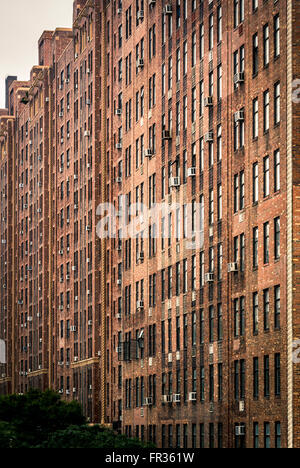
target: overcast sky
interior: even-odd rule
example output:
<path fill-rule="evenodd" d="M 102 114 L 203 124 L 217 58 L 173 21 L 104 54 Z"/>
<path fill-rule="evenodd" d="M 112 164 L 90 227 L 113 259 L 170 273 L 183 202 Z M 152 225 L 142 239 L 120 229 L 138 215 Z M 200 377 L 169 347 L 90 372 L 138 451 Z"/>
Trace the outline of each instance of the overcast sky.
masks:
<path fill-rule="evenodd" d="M 28 80 L 32 66 L 38 64 L 38 52 L 37 43 L 39 38 L 44 30 L 52 30 L 58 27 L 71 27 L 72 23 L 73 0 L 0 0 L 0 108 L 4 108 L 5 104 L 5 79 L 7 75 L 17 75 L 19 80 Z"/>

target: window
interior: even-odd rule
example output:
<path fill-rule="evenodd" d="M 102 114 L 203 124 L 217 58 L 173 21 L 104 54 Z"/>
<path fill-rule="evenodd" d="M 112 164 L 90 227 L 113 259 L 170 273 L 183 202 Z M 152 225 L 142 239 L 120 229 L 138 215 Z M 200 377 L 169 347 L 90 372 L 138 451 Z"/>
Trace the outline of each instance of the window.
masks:
<path fill-rule="evenodd" d="M 223 397 L 223 366 L 222 364 L 218 364 L 218 401 L 222 401 Z"/>
<path fill-rule="evenodd" d="M 274 153 L 274 192 L 278 192 L 280 189 L 280 150 L 276 150 Z"/>
<path fill-rule="evenodd" d="M 253 312 L 253 333 L 254 335 L 258 334 L 259 320 L 259 312 L 258 293 L 256 292 L 254 293 L 253 294 L 252 304 Z"/>
<path fill-rule="evenodd" d="M 275 58 L 279 57 L 280 53 L 280 19 L 279 15 L 276 15 L 274 18 L 274 56 Z"/>
<path fill-rule="evenodd" d="M 279 82 L 274 85 L 274 124 L 277 125 L 280 123 L 281 116 L 280 109 L 280 82 Z"/>
<path fill-rule="evenodd" d="M 253 360 L 253 397 L 254 399 L 258 399 L 259 397 L 259 358 L 257 357 L 256 356 Z"/>
<path fill-rule="evenodd" d="M 269 222 L 268 222 L 264 224 L 264 264 L 268 264 L 270 259 L 269 248 L 270 250 L 270 226 Z"/>
<path fill-rule="evenodd" d="M 281 305 L 281 293 L 280 286 L 276 286 L 274 290 L 274 321 L 275 329 L 280 329 L 280 325 Z"/>
<path fill-rule="evenodd" d="M 264 447 L 265 449 L 269 449 L 271 448 L 270 435 L 270 424 L 269 422 L 265 422 L 264 425 Z"/>
<path fill-rule="evenodd" d="M 214 37 L 214 18 L 212 13 L 209 17 L 209 50 L 211 51 L 213 49 Z"/>
<path fill-rule="evenodd" d="M 235 28 L 241 23 L 244 21 L 245 10 L 244 5 L 244 0 L 234 0 L 234 28 Z"/>
<path fill-rule="evenodd" d="M 253 448 L 255 449 L 259 449 L 259 424 L 256 422 L 254 422 L 253 427 Z"/>
<path fill-rule="evenodd" d="M 217 29 L 217 40 L 219 44 L 222 40 L 223 30 L 223 24 L 222 14 L 223 16 L 222 10 L 222 6 L 220 5 L 217 10 L 217 22 L 218 20 Z"/>
<path fill-rule="evenodd" d="M 255 98 L 253 101 L 253 126 L 252 124 L 253 130 L 253 139 L 259 138 L 258 137 L 259 124 L 258 105 L 258 98 Z"/>
<path fill-rule="evenodd" d="M 259 195 L 259 178 L 258 163 L 254 163 L 253 166 L 253 202 L 254 204 L 258 203 Z"/>
<path fill-rule="evenodd" d="M 200 45 L 199 43 L 200 51 L 200 59 L 201 61 L 204 57 L 204 26 L 202 23 L 200 26 Z"/>
<path fill-rule="evenodd" d="M 264 395 L 267 399 L 270 395 L 270 365 L 269 356 L 264 356 Z"/>
<path fill-rule="evenodd" d="M 223 311 L 222 304 L 218 304 L 218 315 L 217 319 L 218 321 L 217 325 L 218 331 L 217 329 L 218 337 L 218 341 L 222 341 L 223 339 Z"/>
<path fill-rule="evenodd" d="M 276 397 L 280 397 L 281 393 L 281 358 L 280 354 L 275 354 L 275 364 L 274 375 L 275 391 L 275 395 Z"/>
<path fill-rule="evenodd" d="M 213 343 L 214 341 L 214 308 L 215 307 L 211 306 L 209 308 L 209 337 L 210 343 Z"/>
<path fill-rule="evenodd" d="M 270 95 L 269 90 L 268 90 L 264 92 L 263 100 L 264 110 L 264 116 L 263 114 L 264 122 L 264 133 L 268 132 L 269 131 L 270 121 Z"/>
<path fill-rule="evenodd" d="M 253 267 L 255 270 L 258 266 L 258 250 L 259 232 L 258 227 L 255 227 L 253 230 Z"/>
<path fill-rule="evenodd" d="M 268 156 L 264 158 L 264 198 L 268 197 L 270 194 L 270 160 L 269 156 Z"/>
<path fill-rule="evenodd" d="M 270 293 L 269 289 L 265 289 L 267 290 L 264 290 L 264 329 L 265 331 L 269 331 L 270 327 Z"/>
<path fill-rule="evenodd" d="M 253 44 L 253 76 L 256 76 L 258 72 L 259 61 L 259 57 L 258 40 L 258 33 L 257 33 L 253 35 L 253 40 L 252 38 Z"/>
<path fill-rule="evenodd" d="M 277 449 L 281 449 L 281 423 L 279 422 L 275 422 L 275 448 Z"/>
<path fill-rule="evenodd" d="M 265 67 L 269 65 L 270 55 L 270 37 L 269 26 L 270 25 L 266 24 L 263 29 L 263 33 L 264 51 L 264 65 Z"/>
<path fill-rule="evenodd" d="M 276 217 L 274 221 L 274 254 L 275 260 L 278 260 L 280 257 L 280 217 Z"/>
<path fill-rule="evenodd" d="M 210 365 L 209 368 L 209 401 L 212 402 L 214 401 L 214 365 Z"/>

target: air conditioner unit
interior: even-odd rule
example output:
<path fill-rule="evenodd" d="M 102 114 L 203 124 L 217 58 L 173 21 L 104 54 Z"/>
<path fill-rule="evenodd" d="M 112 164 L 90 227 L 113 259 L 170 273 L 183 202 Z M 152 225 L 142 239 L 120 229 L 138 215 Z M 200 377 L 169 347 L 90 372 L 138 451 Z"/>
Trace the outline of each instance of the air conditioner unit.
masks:
<path fill-rule="evenodd" d="M 73 391 L 74 395 L 75 394 L 77 390 L 76 389 L 74 386 Z"/>
<path fill-rule="evenodd" d="M 78 210 L 78 204 L 74 204 L 74 210 Z"/>
<path fill-rule="evenodd" d="M 78 176 L 76 173 L 74 176 L 74 181 L 77 181 L 78 180 Z"/>
<path fill-rule="evenodd" d="M 162 398 L 162 403 L 169 404 L 167 403 L 172 403 L 173 401 L 173 395 L 163 395 Z"/>
<path fill-rule="evenodd" d="M 170 180 L 170 187 L 173 188 L 180 187 L 180 177 L 172 177 Z"/>
<path fill-rule="evenodd" d="M 19 186 L 19 188 L 24 188 L 24 184 L 22 183 L 20 183 Z"/>
<path fill-rule="evenodd" d="M 91 72 L 90 68 L 87 68 L 86 73 L 88 74 L 92 73 Z"/>
<path fill-rule="evenodd" d="M 33 319 L 30 315 L 27 319 L 27 322 L 32 322 L 33 320 Z"/>
<path fill-rule="evenodd" d="M 74 296 L 76 297 L 74 298 L 75 302 L 77 302 L 79 298 L 78 296 Z"/>
<path fill-rule="evenodd" d="M 189 401 L 195 402 L 196 400 L 197 402 L 197 396 L 196 392 L 191 392 L 189 395 Z"/>
<path fill-rule="evenodd" d="M 63 255 L 64 253 L 64 251 L 63 250 L 59 250 L 59 255 Z"/>
<path fill-rule="evenodd" d="M 69 84 L 70 83 L 70 79 L 68 78 L 66 78 L 65 81 L 66 84 Z"/>
<path fill-rule="evenodd" d="M 63 388 L 62 390 L 61 388 L 59 391 L 59 394 L 63 394 L 64 392 Z"/>
<path fill-rule="evenodd" d="M 162 139 L 165 140 L 171 140 L 171 132 L 168 130 L 163 130 L 162 135 Z"/>
<path fill-rule="evenodd" d="M 238 272 L 238 264 L 236 263 L 229 263 L 228 266 L 228 273 L 234 273 Z"/>
<path fill-rule="evenodd" d="M 87 106 L 91 105 L 91 100 L 90 99 L 86 99 L 86 105 L 89 105 Z"/>
<path fill-rule="evenodd" d="M 37 213 L 41 213 L 42 211 L 39 207 L 37 210 Z"/>
<path fill-rule="evenodd" d="M 69 281 L 70 279 L 70 275 L 68 273 L 66 276 L 66 280 Z"/>
<path fill-rule="evenodd" d="M 117 177 L 116 180 L 117 183 L 121 184 L 122 182 L 122 177 Z"/>
<path fill-rule="evenodd" d="M 77 330 L 76 326 L 71 326 L 70 329 L 71 332 L 76 332 Z"/>
<path fill-rule="evenodd" d="M 173 359 L 173 355 L 174 354 L 170 353 L 168 355 L 168 363 L 172 363 Z"/>
<path fill-rule="evenodd" d="M 205 281 L 206 283 L 210 283 L 214 282 L 214 274 L 212 273 L 209 273 L 205 274 Z"/>
<path fill-rule="evenodd" d="M 195 177 L 196 175 L 196 168 L 194 167 L 190 168 L 189 168 L 187 172 L 188 177 Z"/>
<path fill-rule="evenodd" d="M 66 395 L 70 395 L 70 390 L 66 390 Z"/>
<path fill-rule="evenodd" d="M 58 364 L 58 366 L 62 367 L 64 364 L 64 362 L 63 361 L 59 361 Z"/>
<path fill-rule="evenodd" d="M 76 266 L 72 266 L 72 271 L 76 272 L 77 268 Z"/>
<path fill-rule="evenodd" d="M 238 438 L 239 437 L 245 436 L 245 426 L 239 425 L 241 426 L 236 426 L 235 429 L 235 434 Z"/>
<path fill-rule="evenodd" d="M 64 310 L 64 306 L 62 305 L 60 305 L 59 308 L 60 311 L 63 311 Z"/>
<path fill-rule="evenodd" d="M 137 60 L 137 68 L 143 68 L 144 66 L 144 59 L 140 58 Z"/>
<path fill-rule="evenodd" d="M 144 302 L 142 301 L 137 301 L 137 309 L 144 309 Z"/>
<path fill-rule="evenodd" d="M 85 131 L 84 134 L 85 137 L 90 137 L 90 131 Z"/>
<path fill-rule="evenodd" d="M 118 108 L 117 110 L 116 108 L 115 115 L 118 116 L 122 116 L 122 110 Z"/>
<path fill-rule="evenodd" d="M 62 113 L 64 112 L 59 112 L 59 117 L 62 118 L 64 114 Z"/>
<path fill-rule="evenodd" d="M 64 142 L 64 139 L 62 137 L 61 139 L 61 144 L 65 143 Z"/>
<path fill-rule="evenodd" d="M 120 286 L 122 285 L 122 280 L 120 279 L 117 280 L 117 285 Z"/>
<path fill-rule="evenodd" d="M 204 106 L 207 107 L 212 107 L 213 105 L 213 97 L 211 96 L 207 96 L 209 97 L 204 98 Z"/>
<path fill-rule="evenodd" d="M 181 395 L 179 394 L 175 394 L 173 398 L 173 401 L 176 403 L 180 403 L 181 399 Z"/>
<path fill-rule="evenodd" d="M 146 399 L 145 397 L 144 405 L 147 406 L 152 406 L 153 404 L 153 398 L 151 397 L 147 397 Z"/>
<path fill-rule="evenodd" d="M 121 150 L 122 150 L 122 143 L 117 143 L 116 145 L 116 149 Z"/>
<path fill-rule="evenodd" d="M 205 142 L 213 142 L 213 132 L 209 132 L 205 134 Z"/>
<path fill-rule="evenodd" d="M 243 413 L 244 411 L 245 413 L 245 401 L 240 401 L 239 404 L 239 412 Z"/>
<path fill-rule="evenodd" d="M 234 76 L 234 84 L 240 84 L 244 83 L 245 79 L 245 77 L 244 72 L 240 73 L 236 73 Z"/>
<path fill-rule="evenodd" d="M 117 10 L 117 14 L 120 15 L 122 14 L 122 8 L 118 8 Z"/>
<path fill-rule="evenodd" d="M 74 362 L 78 362 L 79 360 L 79 358 L 78 357 L 74 357 Z"/>
<path fill-rule="evenodd" d="M 92 326 L 93 325 L 93 321 L 91 320 L 88 321 L 88 326 Z"/>
<path fill-rule="evenodd" d="M 91 228 L 88 224 L 86 227 L 86 231 L 88 232 L 91 231 Z"/>
<path fill-rule="evenodd" d="M 137 12 L 137 20 L 143 20 L 144 18 L 144 12 L 145 11 L 141 10 Z"/>
<path fill-rule="evenodd" d="M 245 119 L 245 115 L 244 111 L 239 111 L 234 114 L 234 121 L 237 122 L 244 121 Z"/>
<path fill-rule="evenodd" d="M 169 4 L 165 6 L 164 11 L 165 15 L 172 15 L 173 11 L 172 9 L 172 5 L 169 5 Z"/>
<path fill-rule="evenodd" d="M 117 319 L 120 320 L 122 319 L 122 314 L 121 313 L 117 313 L 116 316 Z"/>
<path fill-rule="evenodd" d="M 144 153 L 144 156 L 147 158 L 151 158 L 153 156 L 153 152 L 152 149 L 148 148 L 150 149 L 146 149 Z"/>

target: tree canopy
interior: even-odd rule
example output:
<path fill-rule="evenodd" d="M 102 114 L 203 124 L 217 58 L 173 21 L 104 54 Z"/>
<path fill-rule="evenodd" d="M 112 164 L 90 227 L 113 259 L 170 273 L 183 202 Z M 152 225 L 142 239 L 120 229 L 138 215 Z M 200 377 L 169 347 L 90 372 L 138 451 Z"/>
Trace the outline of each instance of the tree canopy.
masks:
<path fill-rule="evenodd" d="M 134 439 L 129 439 L 110 430 L 99 426 L 88 426 L 78 402 L 64 402 L 57 393 L 51 391 L 41 392 L 37 390 L 30 390 L 27 394 L 4 396 L 0 397 L 0 448 L 124 448 L 147 447 L 141 442 Z"/>

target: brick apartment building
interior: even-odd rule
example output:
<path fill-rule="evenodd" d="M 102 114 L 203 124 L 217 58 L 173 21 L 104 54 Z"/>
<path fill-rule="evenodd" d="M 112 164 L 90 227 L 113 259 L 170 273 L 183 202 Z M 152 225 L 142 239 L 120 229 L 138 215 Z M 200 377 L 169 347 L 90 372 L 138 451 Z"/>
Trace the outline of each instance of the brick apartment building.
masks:
<path fill-rule="evenodd" d="M 299 301 L 299 158 L 299 106 L 296 81 L 300 76 L 298 29 L 300 7 L 295 0 L 258 0 L 122 1 L 78 0 L 74 2 L 73 28 L 44 32 L 39 41 L 39 64 L 32 68 L 29 82 L 12 81 L 8 95 L 8 110 L 0 110 L 0 221 L 1 237 L 0 338 L 6 344 L 6 363 L 0 364 L 0 394 L 25 392 L 31 387 L 56 389 L 66 400 L 79 400 L 89 421 L 105 423 L 129 435 L 153 441 L 160 447 L 300 447 L 298 342 L 300 338 Z M 99 239 L 100 203 L 111 203 L 118 213 L 115 236 Z M 144 215 L 140 202 L 149 211 L 157 204 L 171 207 L 163 216 L 147 218 L 137 236 L 124 236 L 125 223 Z M 128 206 L 138 204 L 130 214 Z"/>

